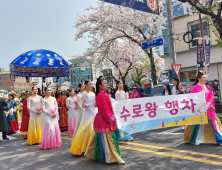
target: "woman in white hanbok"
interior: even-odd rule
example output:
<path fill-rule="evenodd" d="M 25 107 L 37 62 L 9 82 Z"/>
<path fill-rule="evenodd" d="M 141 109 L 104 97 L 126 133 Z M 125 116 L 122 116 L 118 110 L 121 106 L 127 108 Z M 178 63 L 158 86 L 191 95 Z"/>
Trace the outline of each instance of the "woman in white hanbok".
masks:
<path fill-rule="evenodd" d="M 80 123 L 79 128 L 74 139 L 70 148 L 70 152 L 76 155 L 82 155 L 86 150 L 90 139 L 94 131 L 93 128 L 93 122 L 96 114 L 95 103 L 95 93 L 92 92 L 93 84 L 91 81 L 87 81 L 85 82 L 86 90 L 83 92 L 82 97 L 83 113 L 82 118 Z"/>
<path fill-rule="evenodd" d="M 124 86 L 122 81 L 119 81 L 115 84 L 117 84 L 117 90 L 115 96 L 115 100 L 117 101 L 121 100 L 125 100 L 129 99 L 129 94 L 124 91 Z M 120 139 L 118 140 L 125 141 L 132 141 L 134 140 L 133 137 L 129 135 L 122 137 L 121 132 L 119 135 Z"/>
<path fill-rule="evenodd" d="M 82 103 L 82 95 L 85 89 L 85 84 L 79 84 L 79 93 L 77 95 L 78 113 L 77 118 L 74 131 L 73 137 L 71 141 L 71 145 L 72 144 L 74 139 L 79 127 L 82 117 L 83 112 Z"/>
<path fill-rule="evenodd" d="M 51 88 L 47 87 L 46 90 L 46 96 L 43 100 L 43 123 L 42 138 L 40 148 L 43 149 L 47 149 L 60 147 L 62 145 L 61 138 L 61 133 L 59 127 L 58 120 L 59 122 L 58 106 L 57 102 L 55 98 L 51 96 L 52 91 Z"/>
<path fill-rule="evenodd" d="M 43 122 L 42 113 L 42 97 L 38 95 L 37 96 L 38 91 L 37 87 L 33 87 L 32 89 L 33 95 L 30 97 L 28 99 L 27 105 L 30 115 L 28 130 L 28 132 L 27 143 L 30 145 L 37 144 L 41 143 L 42 131 Z"/>
<path fill-rule="evenodd" d="M 71 90 L 70 95 L 71 96 L 66 99 L 66 105 L 68 109 L 68 135 L 73 135 L 74 133 L 76 122 L 78 114 L 78 108 L 77 97 L 75 96 L 76 94 L 74 90 Z"/>

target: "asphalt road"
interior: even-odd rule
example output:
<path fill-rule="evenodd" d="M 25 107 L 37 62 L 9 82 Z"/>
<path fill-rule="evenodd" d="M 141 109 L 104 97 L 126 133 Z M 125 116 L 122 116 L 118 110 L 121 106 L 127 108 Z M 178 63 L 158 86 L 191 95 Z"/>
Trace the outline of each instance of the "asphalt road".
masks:
<path fill-rule="evenodd" d="M 222 169 L 222 146 L 218 145 L 203 145 L 195 146 L 187 143 L 183 143 L 183 134 L 184 130 L 180 127 L 174 127 L 148 131 L 131 135 L 136 139 L 132 142 L 120 142 L 120 148 L 123 160 L 126 162 L 126 165 L 108 164 L 100 161 L 96 161 L 86 158 L 83 156 L 75 156 L 69 152 L 71 136 L 68 136 L 66 131 L 62 133 L 62 147 L 54 149 L 44 150 L 40 150 L 39 145 L 29 146 L 19 133 L 10 136 L 10 140 L 2 142 L 0 136 L 0 170 L 21 169 L 35 170 L 36 169 L 50 169 L 55 170 L 59 169 L 64 170 L 96 170 L 107 169 L 118 170 L 122 169 L 133 170 L 139 169 L 160 170 L 180 169 L 184 170 L 189 169 Z"/>

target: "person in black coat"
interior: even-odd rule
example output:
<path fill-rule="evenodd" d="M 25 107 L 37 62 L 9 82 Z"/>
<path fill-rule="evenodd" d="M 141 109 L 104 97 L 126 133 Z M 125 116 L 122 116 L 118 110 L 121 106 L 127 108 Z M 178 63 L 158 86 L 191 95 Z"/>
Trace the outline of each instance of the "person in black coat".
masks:
<path fill-rule="evenodd" d="M 6 113 L 5 115 L 4 109 L 5 111 L 7 107 L 7 102 L 2 98 L 0 98 L 0 132 L 2 132 L 2 136 L 3 140 L 9 140 L 6 135 L 6 132 L 9 131 L 10 131 L 10 126 L 8 121 L 6 117 Z"/>

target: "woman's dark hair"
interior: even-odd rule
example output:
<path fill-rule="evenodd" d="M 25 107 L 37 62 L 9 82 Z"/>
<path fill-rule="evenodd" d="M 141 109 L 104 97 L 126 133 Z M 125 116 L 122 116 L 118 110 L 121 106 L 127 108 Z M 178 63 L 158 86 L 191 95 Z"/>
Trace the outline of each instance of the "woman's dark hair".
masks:
<path fill-rule="evenodd" d="M 95 94 L 95 87 L 93 87 L 92 90 Z"/>
<path fill-rule="evenodd" d="M 176 85 L 176 90 L 179 90 L 179 81 Z"/>
<path fill-rule="evenodd" d="M 38 89 L 38 88 L 34 86 L 33 88 L 32 86 L 32 91 L 35 87 L 36 88 Z"/>
<path fill-rule="evenodd" d="M 91 81 L 86 80 L 85 82 L 85 86 L 86 85 Z"/>
<path fill-rule="evenodd" d="M 173 77 L 173 79 L 175 82 L 176 80 L 178 84 L 179 83 L 179 79 L 177 77 Z"/>
<path fill-rule="evenodd" d="M 166 83 L 163 85 L 167 87 L 168 94 L 171 95 L 171 91 L 170 87 L 168 83 Z M 165 96 L 165 90 L 164 88 L 163 93 Z"/>
<path fill-rule="evenodd" d="M 121 84 L 119 83 L 123 81 L 116 81 L 116 92 L 118 90 L 118 86 L 117 85 Z"/>
<path fill-rule="evenodd" d="M 14 95 L 12 94 L 7 95 L 10 96 L 11 96 L 14 101 Z"/>
<path fill-rule="evenodd" d="M 201 78 L 204 74 L 205 75 L 204 73 L 200 72 L 199 71 L 196 77 L 195 84 L 194 82 L 195 85 L 199 83 L 199 80 L 197 79 Z"/>
<path fill-rule="evenodd" d="M 75 93 L 78 94 L 80 92 L 77 90 L 75 90 Z"/>
<path fill-rule="evenodd" d="M 105 80 L 105 77 L 104 76 L 100 76 L 97 80 L 96 85 L 96 96 L 97 96 L 100 90 L 99 85 L 102 85 L 103 80 Z"/>
<path fill-rule="evenodd" d="M 58 91 L 56 91 L 55 96 L 55 98 L 58 98 L 60 95 L 59 96 Z M 61 91 L 61 96 L 63 96 L 63 93 Z"/>
<path fill-rule="evenodd" d="M 140 87 L 141 85 L 141 83 L 139 81 L 135 81 L 134 84 L 139 84 Z"/>
<path fill-rule="evenodd" d="M 129 92 L 129 89 L 127 85 L 122 86 L 124 87 L 124 91 L 127 92 Z"/>
<path fill-rule="evenodd" d="M 78 84 L 79 88 L 81 88 L 83 84 L 79 84 L 79 86 Z"/>
<path fill-rule="evenodd" d="M 48 88 L 49 87 L 45 87 L 44 91 L 46 92 Z"/>
<path fill-rule="evenodd" d="M 69 92 L 66 92 L 66 96 L 68 99 L 69 95 Z"/>

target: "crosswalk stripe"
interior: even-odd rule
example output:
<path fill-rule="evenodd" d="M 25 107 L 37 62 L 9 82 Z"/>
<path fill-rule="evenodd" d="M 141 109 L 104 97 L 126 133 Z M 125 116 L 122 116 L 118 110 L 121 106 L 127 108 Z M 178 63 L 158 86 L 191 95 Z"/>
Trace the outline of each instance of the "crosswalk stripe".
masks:
<path fill-rule="evenodd" d="M 222 166 L 222 162 L 209 160 L 205 159 L 192 157 L 188 156 L 174 154 L 163 152 L 154 151 L 145 149 L 131 147 L 127 146 L 119 145 L 120 148 L 124 149 L 137 151 L 142 152 L 154 154 L 164 156 L 177 158 L 181 159 L 194 161 L 199 162 L 211 164 L 216 165 Z M 195 152 L 192 153 L 198 153 L 199 155 L 211 157 L 217 156 L 218 158 L 222 156 L 218 155 L 210 154 Z M 152 146 L 152 148 L 158 149 L 163 148 L 166 150 L 168 149 L 172 149 L 173 148 L 168 148 Z M 136 144 L 135 143 L 127 142 L 118 141 L 120 142 L 118 143 L 124 143 L 128 144 L 128 143 L 132 145 L 132 144 Z M 63 139 L 69 140 L 73 140 L 70 138 L 64 137 L 60 137 Z M 186 150 L 178 150 L 180 151 L 184 151 Z M 139 146 L 143 145 L 144 144 L 140 144 Z M 138 143 L 136 143 L 137 146 L 138 146 Z M 175 149 L 173 150 L 177 150 L 179 149 Z M 148 146 L 150 146 L 149 144 Z M 186 153 L 188 152 L 184 152 Z M 188 153 L 190 153 L 189 151 Z"/>

